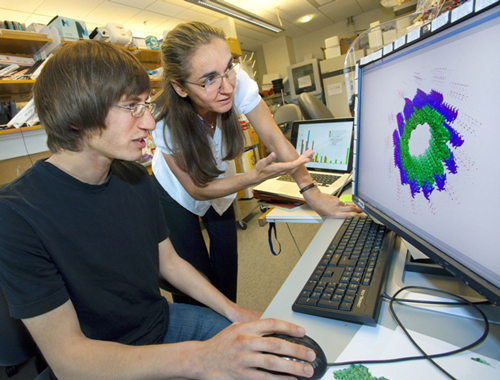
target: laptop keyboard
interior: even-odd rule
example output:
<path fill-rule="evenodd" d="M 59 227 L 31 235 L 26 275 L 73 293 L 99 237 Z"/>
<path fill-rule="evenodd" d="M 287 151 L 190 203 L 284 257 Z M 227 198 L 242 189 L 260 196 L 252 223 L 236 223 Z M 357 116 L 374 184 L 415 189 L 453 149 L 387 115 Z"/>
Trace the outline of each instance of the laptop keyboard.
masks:
<path fill-rule="evenodd" d="M 317 186 L 328 186 L 330 185 L 340 178 L 340 176 L 331 174 L 314 173 L 310 173 L 313 179 Z M 291 182 L 295 182 L 295 181 L 291 175 L 291 174 L 287 173 L 286 175 L 278 177 L 277 179 L 282 181 Z"/>
<path fill-rule="evenodd" d="M 359 323 L 376 324 L 382 301 L 382 295 L 388 271 L 388 266 L 392 252 L 395 235 L 384 226 L 377 224 L 367 217 L 351 217 L 346 219 L 332 241 L 292 306 L 292 310 L 302 313 Z"/>

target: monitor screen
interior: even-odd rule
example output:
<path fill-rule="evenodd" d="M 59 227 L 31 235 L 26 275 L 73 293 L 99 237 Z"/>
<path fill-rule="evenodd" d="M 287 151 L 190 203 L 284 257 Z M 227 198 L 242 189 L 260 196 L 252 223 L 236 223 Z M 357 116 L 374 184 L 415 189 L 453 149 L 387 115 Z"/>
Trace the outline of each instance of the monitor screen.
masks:
<path fill-rule="evenodd" d="M 500 304 L 500 249 L 498 244 L 500 203 L 497 198 L 500 187 L 500 150 L 498 146 L 500 139 L 500 71 L 497 66 L 500 61 L 500 6 L 474 13 L 454 22 L 452 14 L 444 15 L 448 22 L 381 57 L 358 67 L 358 101 L 356 115 L 355 167 L 353 199 L 366 213 L 385 224 L 418 249 L 491 301 Z"/>
<path fill-rule="evenodd" d="M 296 99 L 302 93 L 307 92 L 319 97 L 322 98 L 322 86 L 320 73 L 318 59 L 312 59 L 292 65 L 287 67 L 289 84 L 290 84 L 290 91 L 292 99 Z"/>
<path fill-rule="evenodd" d="M 306 167 L 313 170 L 320 170 L 350 172 L 352 169 L 352 150 L 353 118 L 346 118 L 344 119 L 324 119 L 295 121 L 292 126 L 291 142 L 298 154 L 302 154 L 308 149 L 314 150 L 314 154 L 311 158 L 311 161 L 305 164 Z"/>

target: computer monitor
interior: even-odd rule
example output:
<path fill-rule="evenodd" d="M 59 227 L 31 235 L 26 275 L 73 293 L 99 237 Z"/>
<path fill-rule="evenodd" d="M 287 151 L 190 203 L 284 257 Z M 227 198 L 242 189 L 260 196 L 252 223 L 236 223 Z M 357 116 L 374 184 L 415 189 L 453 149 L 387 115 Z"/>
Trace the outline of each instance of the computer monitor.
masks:
<path fill-rule="evenodd" d="M 308 92 L 316 96 L 322 100 L 323 92 L 318 59 L 311 59 L 287 67 L 288 77 L 290 89 L 290 95 L 292 100 L 297 99 L 300 94 L 304 92 Z"/>
<path fill-rule="evenodd" d="M 359 207 L 376 220 L 386 225 L 408 242 L 493 303 L 500 305 L 500 247 L 499 243 L 500 203 L 498 196 L 500 185 L 499 167 L 500 163 L 500 71 L 497 66 L 500 61 L 500 3 L 480 10 L 483 5 L 491 2 L 471 1 L 452 11 L 444 14 L 427 26 L 369 58 L 362 59 L 357 69 L 358 95 L 356 110 L 355 171 L 353 182 L 353 200 Z"/>

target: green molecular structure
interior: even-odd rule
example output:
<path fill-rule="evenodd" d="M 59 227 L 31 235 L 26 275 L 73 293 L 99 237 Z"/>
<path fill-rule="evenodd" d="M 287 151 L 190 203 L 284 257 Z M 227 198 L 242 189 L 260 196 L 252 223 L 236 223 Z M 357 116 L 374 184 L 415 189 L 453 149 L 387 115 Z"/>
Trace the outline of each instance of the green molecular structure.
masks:
<path fill-rule="evenodd" d="M 415 97 L 411 100 L 405 98 L 405 104 L 404 111 L 396 116 L 398 127 L 393 133 L 394 153 L 395 165 L 399 168 L 401 176 L 401 184 L 410 186 L 412 197 L 421 191 L 428 200 L 433 190 L 444 191 L 447 173 L 457 174 L 457 167 L 454 156 L 448 145 L 454 148 L 461 146 L 464 142 L 461 136 L 452 128 L 451 123 L 456 119 L 458 111 L 443 103 L 443 95 L 435 91 L 428 94 L 418 89 Z M 431 136 L 428 147 L 423 154 L 416 156 L 411 154 L 409 146 L 412 133 L 421 125 L 429 125 Z"/>
<path fill-rule="evenodd" d="M 424 187 L 425 184 L 431 185 L 435 185 L 435 175 L 444 175 L 445 171 L 442 161 L 447 161 L 450 157 L 450 152 L 445 143 L 451 138 L 449 132 L 443 125 L 444 116 L 429 106 L 425 106 L 421 109 L 413 113 L 412 117 L 406 123 L 404 132 L 400 139 L 401 155 L 401 161 L 406 169 L 409 180 L 415 180 L 420 187 Z M 430 126 L 431 138 L 429 141 L 429 146 L 424 153 L 418 156 L 411 155 L 409 145 L 412 132 L 420 125 L 427 123 Z"/>
<path fill-rule="evenodd" d="M 351 365 L 350 367 L 342 370 L 334 371 L 333 374 L 335 380 L 389 380 L 383 376 L 378 378 L 372 376 L 367 367 L 360 365 Z"/>

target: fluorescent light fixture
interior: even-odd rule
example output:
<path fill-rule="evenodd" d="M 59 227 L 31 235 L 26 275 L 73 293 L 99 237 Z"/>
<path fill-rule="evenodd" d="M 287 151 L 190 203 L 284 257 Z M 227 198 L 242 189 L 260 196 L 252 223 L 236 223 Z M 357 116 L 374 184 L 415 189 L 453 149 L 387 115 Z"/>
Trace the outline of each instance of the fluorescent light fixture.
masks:
<path fill-rule="evenodd" d="M 226 15 L 252 24 L 263 28 L 273 32 L 279 33 L 285 30 L 280 27 L 276 26 L 257 16 L 245 10 L 229 4 L 216 0 L 184 0 L 190 3 L 201 6 L 206 8 Z"/>

